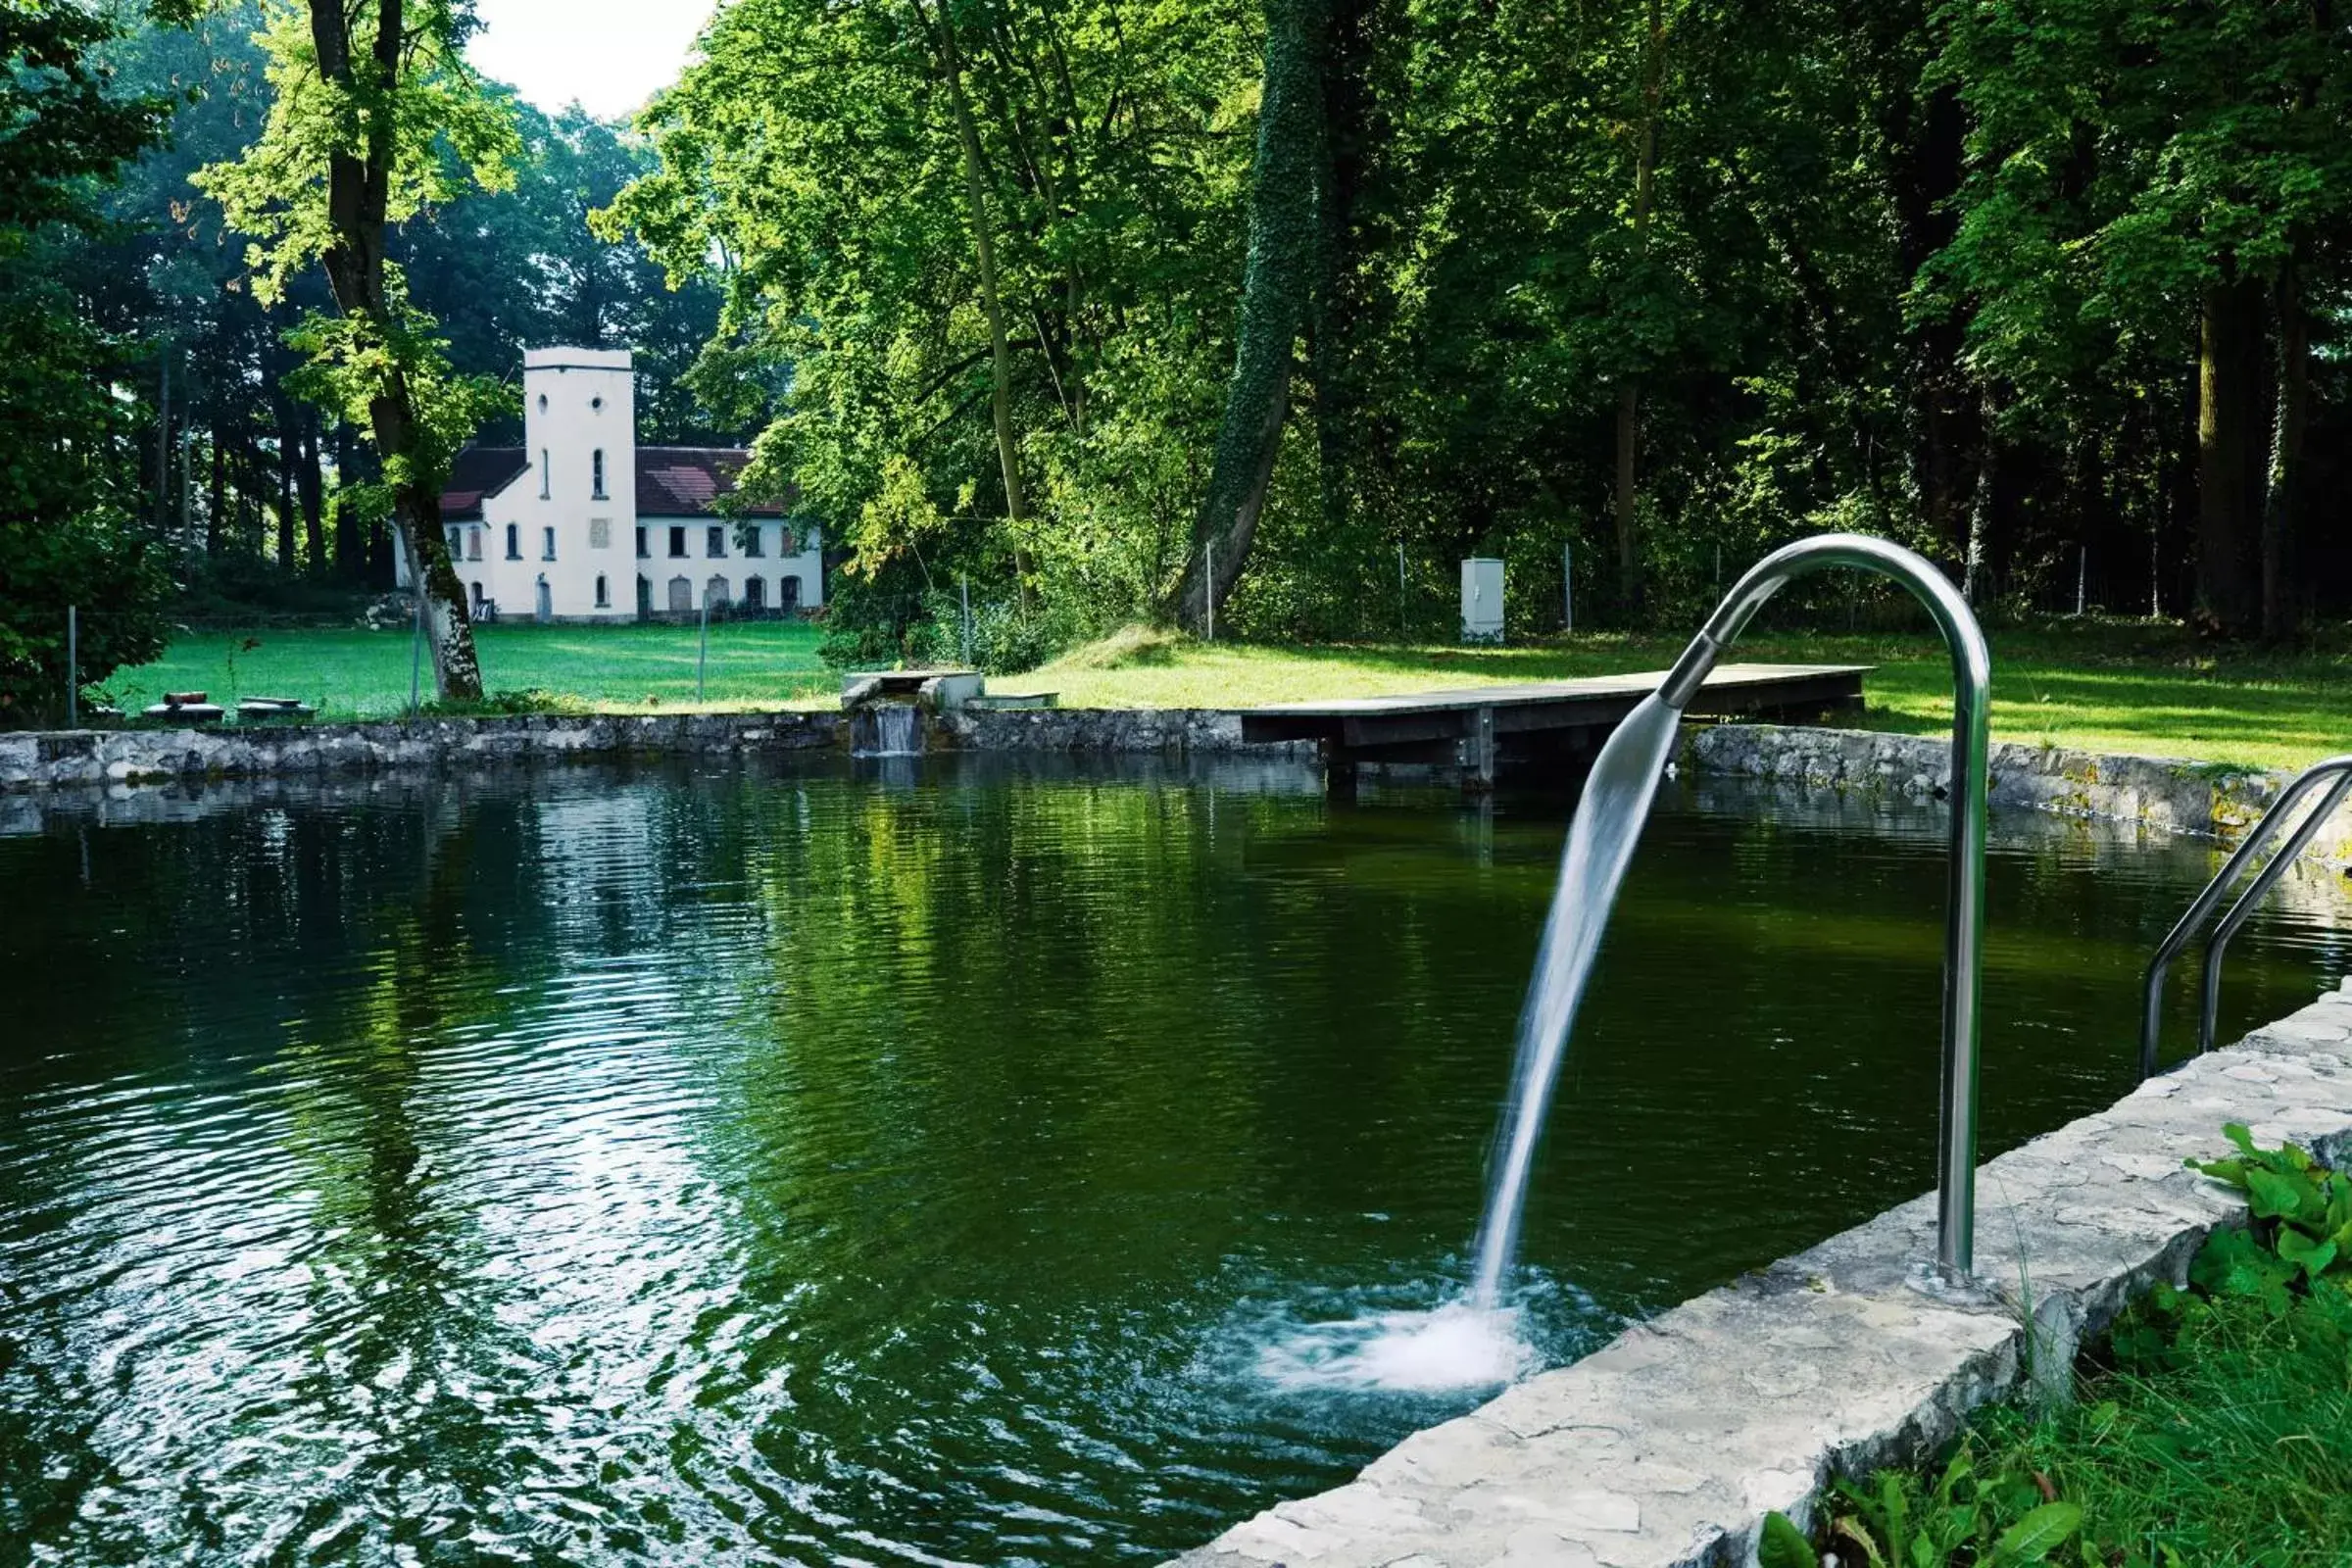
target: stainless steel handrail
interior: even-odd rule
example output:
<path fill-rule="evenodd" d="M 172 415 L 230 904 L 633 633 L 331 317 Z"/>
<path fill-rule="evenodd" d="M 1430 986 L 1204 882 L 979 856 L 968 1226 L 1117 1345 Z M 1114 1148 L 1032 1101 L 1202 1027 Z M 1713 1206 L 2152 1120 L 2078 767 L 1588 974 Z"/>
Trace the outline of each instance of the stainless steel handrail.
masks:
<path fill-rule="evenodd" d="M 2222 921 L 2208 947 L 2202 980 L 2200 1051 L 2211 1049 L 2218 1004 L 2218 989 L 2223 956 L 2229 942 L 2352 789 L 2352 754 L 2324 760 L 2297 776 L 2257 823 L 2160 944 L 2144 974 L 2139 1076 L 2144 1080 L 2157 1071 L 2163 987 L 2170 965 L 2218 907 L 2230 888 L 2257 858 L 2306 797 L 2331 777 L 2339 781 L 2265 866 Z"/>
<path fill-rule="evenodd" d="M 1942 1017 L 1938 1171 L 1938 1262 L 1948 1280 L 1963 1280 L 1973 1272 L 1979 1043 L 1982 979 L 1990 660 L 1981 628 L 1963 597 L 1939 568 L 1909 550 L 1875 537 L 1834 533 L 1799 541 L 1765 558 L 1743 576 L 1680 659 L 1659 690 L 1660 701 L 1679 710 L 1687 706 L 1726 650 L 1767 601 L 1790 580 L 1828 566 L 1851 566 L 1902 582 L 1926 606 L 1951 651 L 1955 690 L 1950 794 L 1952 806 Z"/>

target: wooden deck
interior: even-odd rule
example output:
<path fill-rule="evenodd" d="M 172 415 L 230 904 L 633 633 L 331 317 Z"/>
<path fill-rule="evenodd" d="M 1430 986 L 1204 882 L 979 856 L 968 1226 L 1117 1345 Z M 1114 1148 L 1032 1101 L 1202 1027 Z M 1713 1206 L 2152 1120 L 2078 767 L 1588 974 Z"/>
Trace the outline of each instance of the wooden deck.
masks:
<path fill-rule="evenodd" d="M 1337 771 L 1364 763 L 1404 763 L 1459 770 L 1466 783 L 1492 784 L 1497 761 L 1507 757 L 1575 759 L 1597 748 L 1613 728 L 1665 679 L 1665 670 L 1614 676 L 1268 706 L 1241 713 L 1245 740 L 1255 742 L 1315 740 L 1322 743 L 1326 761 Z M 1861 704 L 1866 665 L 1724 664 L 1712 673 L 1685 711 L 1692 718 L 1764 716 L 1805 720 Z"/>

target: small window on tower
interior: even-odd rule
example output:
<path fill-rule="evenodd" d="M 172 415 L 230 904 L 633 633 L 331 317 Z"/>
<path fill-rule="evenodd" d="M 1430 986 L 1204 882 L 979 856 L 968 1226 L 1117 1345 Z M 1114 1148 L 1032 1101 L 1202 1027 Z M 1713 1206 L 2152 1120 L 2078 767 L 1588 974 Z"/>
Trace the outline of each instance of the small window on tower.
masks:
<path fill-rule="evenodd" d="M 552 469 L 547 449 L 542 449 L 540 466 L 542 477 L 541 499 L 549 499 L 552 495 Z"/>
<path fill-rule="evenodd" d="M 610 608 L 611 603 L 609 589 L 608 578 L 600 573 L 595 580 L 595 606 L 600 609 Z"/>
<path fill-rule="evenodd" d="M 549 398 L 543 393 L 537 400 L 538 412 L 545 413 L 549 410 Z"/>
<path fill-rule="evenodd" d="M 592 499 L 607 499 L 605 451 L 598 449 L 592 453 Z"/>
<path fill-rule="evenodd" d="M 551 525 L 543 528 L 543 561 L 553 561 L 557 560 L 556 543 L 556 529 Z"/>
<path fill-rule="evenodd" d="M 600 395 L 591 399 L 591 407 L 593 412 L 601 412 L 604 406 L 604 401 Z"/>
<path fill-rule="evenodd" d="M 522 558 L 519 546 L 519 528 L 517 524 L 510 523 L 506 526 L 506 560 L 518 561 Z"/>

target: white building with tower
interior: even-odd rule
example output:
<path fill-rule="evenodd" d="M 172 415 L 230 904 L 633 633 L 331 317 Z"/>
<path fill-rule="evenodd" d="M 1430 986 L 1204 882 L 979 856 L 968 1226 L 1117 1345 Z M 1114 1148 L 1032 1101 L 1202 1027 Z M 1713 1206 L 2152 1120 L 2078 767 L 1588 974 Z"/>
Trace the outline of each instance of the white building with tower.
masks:
<path fill-rule="evenodd" d="M 523 447 L 468 449 L 458 455 L 440 504 L 454 564 L 475 615 L 591 624 L 696 615 L 702 608 L 759 614 L 820 608 L 824 601 L 822 539 L 815 524 L 796 524 L 781 506 L 719 509 L 750 457 L 743 449 L 640 447 L 636 440 L 632 357 L 628 351 L 553 347 L 525 351 Z M 410 586 L 406 550 L 395 550 L 399 587 Z"/>

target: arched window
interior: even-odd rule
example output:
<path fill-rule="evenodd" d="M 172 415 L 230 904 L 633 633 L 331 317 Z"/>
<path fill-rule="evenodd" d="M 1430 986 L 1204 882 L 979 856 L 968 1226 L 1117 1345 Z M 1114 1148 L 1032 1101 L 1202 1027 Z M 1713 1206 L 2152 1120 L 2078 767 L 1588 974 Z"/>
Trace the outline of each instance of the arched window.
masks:
<path fill-rule="evenodd" d="M 765 580 L 758 575 L 747 578 L 743 586 L 744 603 L 746 610 L 759 611 L 765 609 Z"/>
<path fill-rule="evenodd" d="M 611 605 L 608 577 L 600 573 L 595 580 L 595 606 L 600 609 L 609 609 Z"/>
<path fill-rule="evenodd" d="M 598 449 L 592 453 L 592 499 L 607 499 L 605 451 Z"/>
<path fill-rule="evenodd" d="M 691 613 L 694 610 L 692 582 L 689 578 L 681 574 L 668 580 L 666 591 L 668 611 L 673 613 Z"/>
<path fill-rule="evenodd" d="M 519 524 L 510 523 L 506 525 L 506 560 L 518 561 L 522 558 L 519 546 Z"/>
<path fill-rule="evenodd" d="M 790 611 L 800 609 L 802 602 L 802 578 L 797 574 L 789 574 L 779 578 L 779 609 Z"/>
<path fill-rule="evenodd" d="M 706 595 L 708 604 L 714 610 L 726 608 L 730 602 L 728 579 L 721 575 L 712 575 L 706 584 Z"/>
<path fill-rule="evenodd" d="M 541 499 L 550 499 L 552 495 L 552 470 L 548 449 L 542 448 L 540 465 L 542 480 Z"/>

